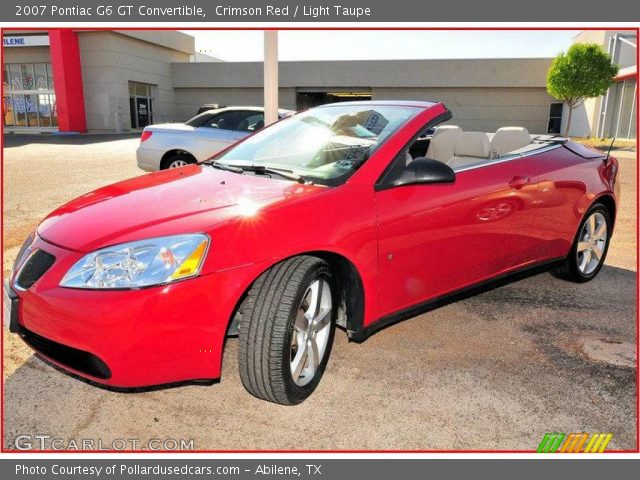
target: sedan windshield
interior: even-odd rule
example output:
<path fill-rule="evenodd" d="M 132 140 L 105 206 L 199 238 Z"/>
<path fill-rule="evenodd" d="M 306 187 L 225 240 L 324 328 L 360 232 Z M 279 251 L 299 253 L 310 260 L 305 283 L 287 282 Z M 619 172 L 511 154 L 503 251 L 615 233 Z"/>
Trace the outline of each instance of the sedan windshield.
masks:
<path fill-rule="evenodd" d="M 420 111 L 417 107 L 365 105 L 343 105 L 339 104 L 312 109 L 284 120 L 250 137 L 235 147 L 214 157 L 215 163 L 243 168 L 252 166 L 253 172 L 258 167 L 287 171 L 312 182 L 333 186 L 341 184 L 355 172 L 389 136 Z"/>

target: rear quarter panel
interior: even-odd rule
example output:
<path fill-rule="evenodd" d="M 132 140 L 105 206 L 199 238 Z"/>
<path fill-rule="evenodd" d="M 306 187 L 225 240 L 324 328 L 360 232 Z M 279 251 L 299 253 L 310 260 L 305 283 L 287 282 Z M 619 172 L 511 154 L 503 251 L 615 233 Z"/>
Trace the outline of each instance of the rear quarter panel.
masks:
<path fill-rule="evenodd" d="M 176 150 L 183 150 L 193 155 L 198 162 L 204 161 L 212 154 L 210 146 L 205 142 L 199 140 L 193 132 L 185 132 L 181 133 L 171 132 L 154 131 L 151 137 L 142 144 L 147 148 L 160 152 L 160 157 L 169 151 Z"/>
<path fill-rule="evenodd" d="M 612 158 L 608 163 L 604 163 L 604 153 L 601 157 L 585 158 L 562 146 L 533 156 L 537 162 L 539 178 L 539 189 L 536 208 L 533 210 L 536 241 L 533 246 L 532 256 L 540 260 L 564 257 L 569 253 L 579 225 L 586 212 L 595 201 L 605 195 L 615 197 L 615 185 L 617 170 L 617 162 Z"/>

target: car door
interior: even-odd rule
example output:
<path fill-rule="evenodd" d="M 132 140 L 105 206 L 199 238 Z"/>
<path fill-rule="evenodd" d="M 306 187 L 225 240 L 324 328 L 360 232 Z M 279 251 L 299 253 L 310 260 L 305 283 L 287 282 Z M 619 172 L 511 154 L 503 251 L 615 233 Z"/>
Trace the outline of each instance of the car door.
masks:
<path fill-rule="evenodd" d="M 411 185 L 387 188 L 384 184 L 377 186 L 375 195 L 378 220 L 379 258 L 379 305 L 382 316 L 458 290 L 483 281 L 528 262 L 528 247 L 531 241 L 532 214 L 537 180 L 532 163 L 519 158 L 511 161 L 489 161 L 457 172 L 455 183 Z M 404 161 L 406 154 L 402 152 L 395 161 Z"/>
<path fill-rule="evenodd" d="M 243 111 L 238 117 L 238 122 L 234 130 L 230 132 L 229 142 L 234 143 L 257 131 L 264 127 L 264 113 L 259 111 Z"/>

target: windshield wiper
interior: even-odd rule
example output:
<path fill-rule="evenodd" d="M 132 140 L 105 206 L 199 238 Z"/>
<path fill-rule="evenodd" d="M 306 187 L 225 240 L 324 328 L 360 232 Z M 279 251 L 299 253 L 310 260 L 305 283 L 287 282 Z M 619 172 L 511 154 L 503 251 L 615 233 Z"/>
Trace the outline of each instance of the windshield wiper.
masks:
<path fill-rule="evenodd" d="M 229 165 L 225 163 L 217 161 L 206 161 L 201 163 L 219 169 L 236 173 L 242 174 L 246 171 L 258 174 L 274 174 L 290 180 L 292 180 L 302 184 L 307 183 L 313 183 L 309 181 L 302 176 L 294 173 L 290 170 L 254 164 L 249 164 Z"/>
<path fill-rule="evenodd" d="M 235 167 L 243 171 L 247 171 L 252 172 L 258 174 L 274 174 L 290 180 L 292 180 L 302 184 L 307 183 L 311 183 L 302 176 L 294 173 L 290 170 L 272 167 L 269 167 L 264 165 L 250 164 L 244 165 L 236 165 Z"/>
<path fill-rule="evenodd" d="M 240 174 L 243 174 L 243 169 L 233 166 L 225 164 L 220 162 L 214 161 L 204 161 L 206 162 L 202 162 L 202 164 L 211 166 L 215 168 Z"/>

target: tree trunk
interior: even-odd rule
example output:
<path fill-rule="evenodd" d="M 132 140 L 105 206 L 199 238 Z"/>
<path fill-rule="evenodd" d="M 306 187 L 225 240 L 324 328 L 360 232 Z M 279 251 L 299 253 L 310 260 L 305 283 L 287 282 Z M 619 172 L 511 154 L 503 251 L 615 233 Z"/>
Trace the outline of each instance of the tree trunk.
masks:
<path fill-rule="evenodd" d="M 572 116 L 573 108 L 572 106 L 568 105 L 569 106 L 569 110 L 568 114 L 566 128 L 565 126 L 564 136 L 567 137 L 569 136 L 569 131 L 570 129 Z"/>

